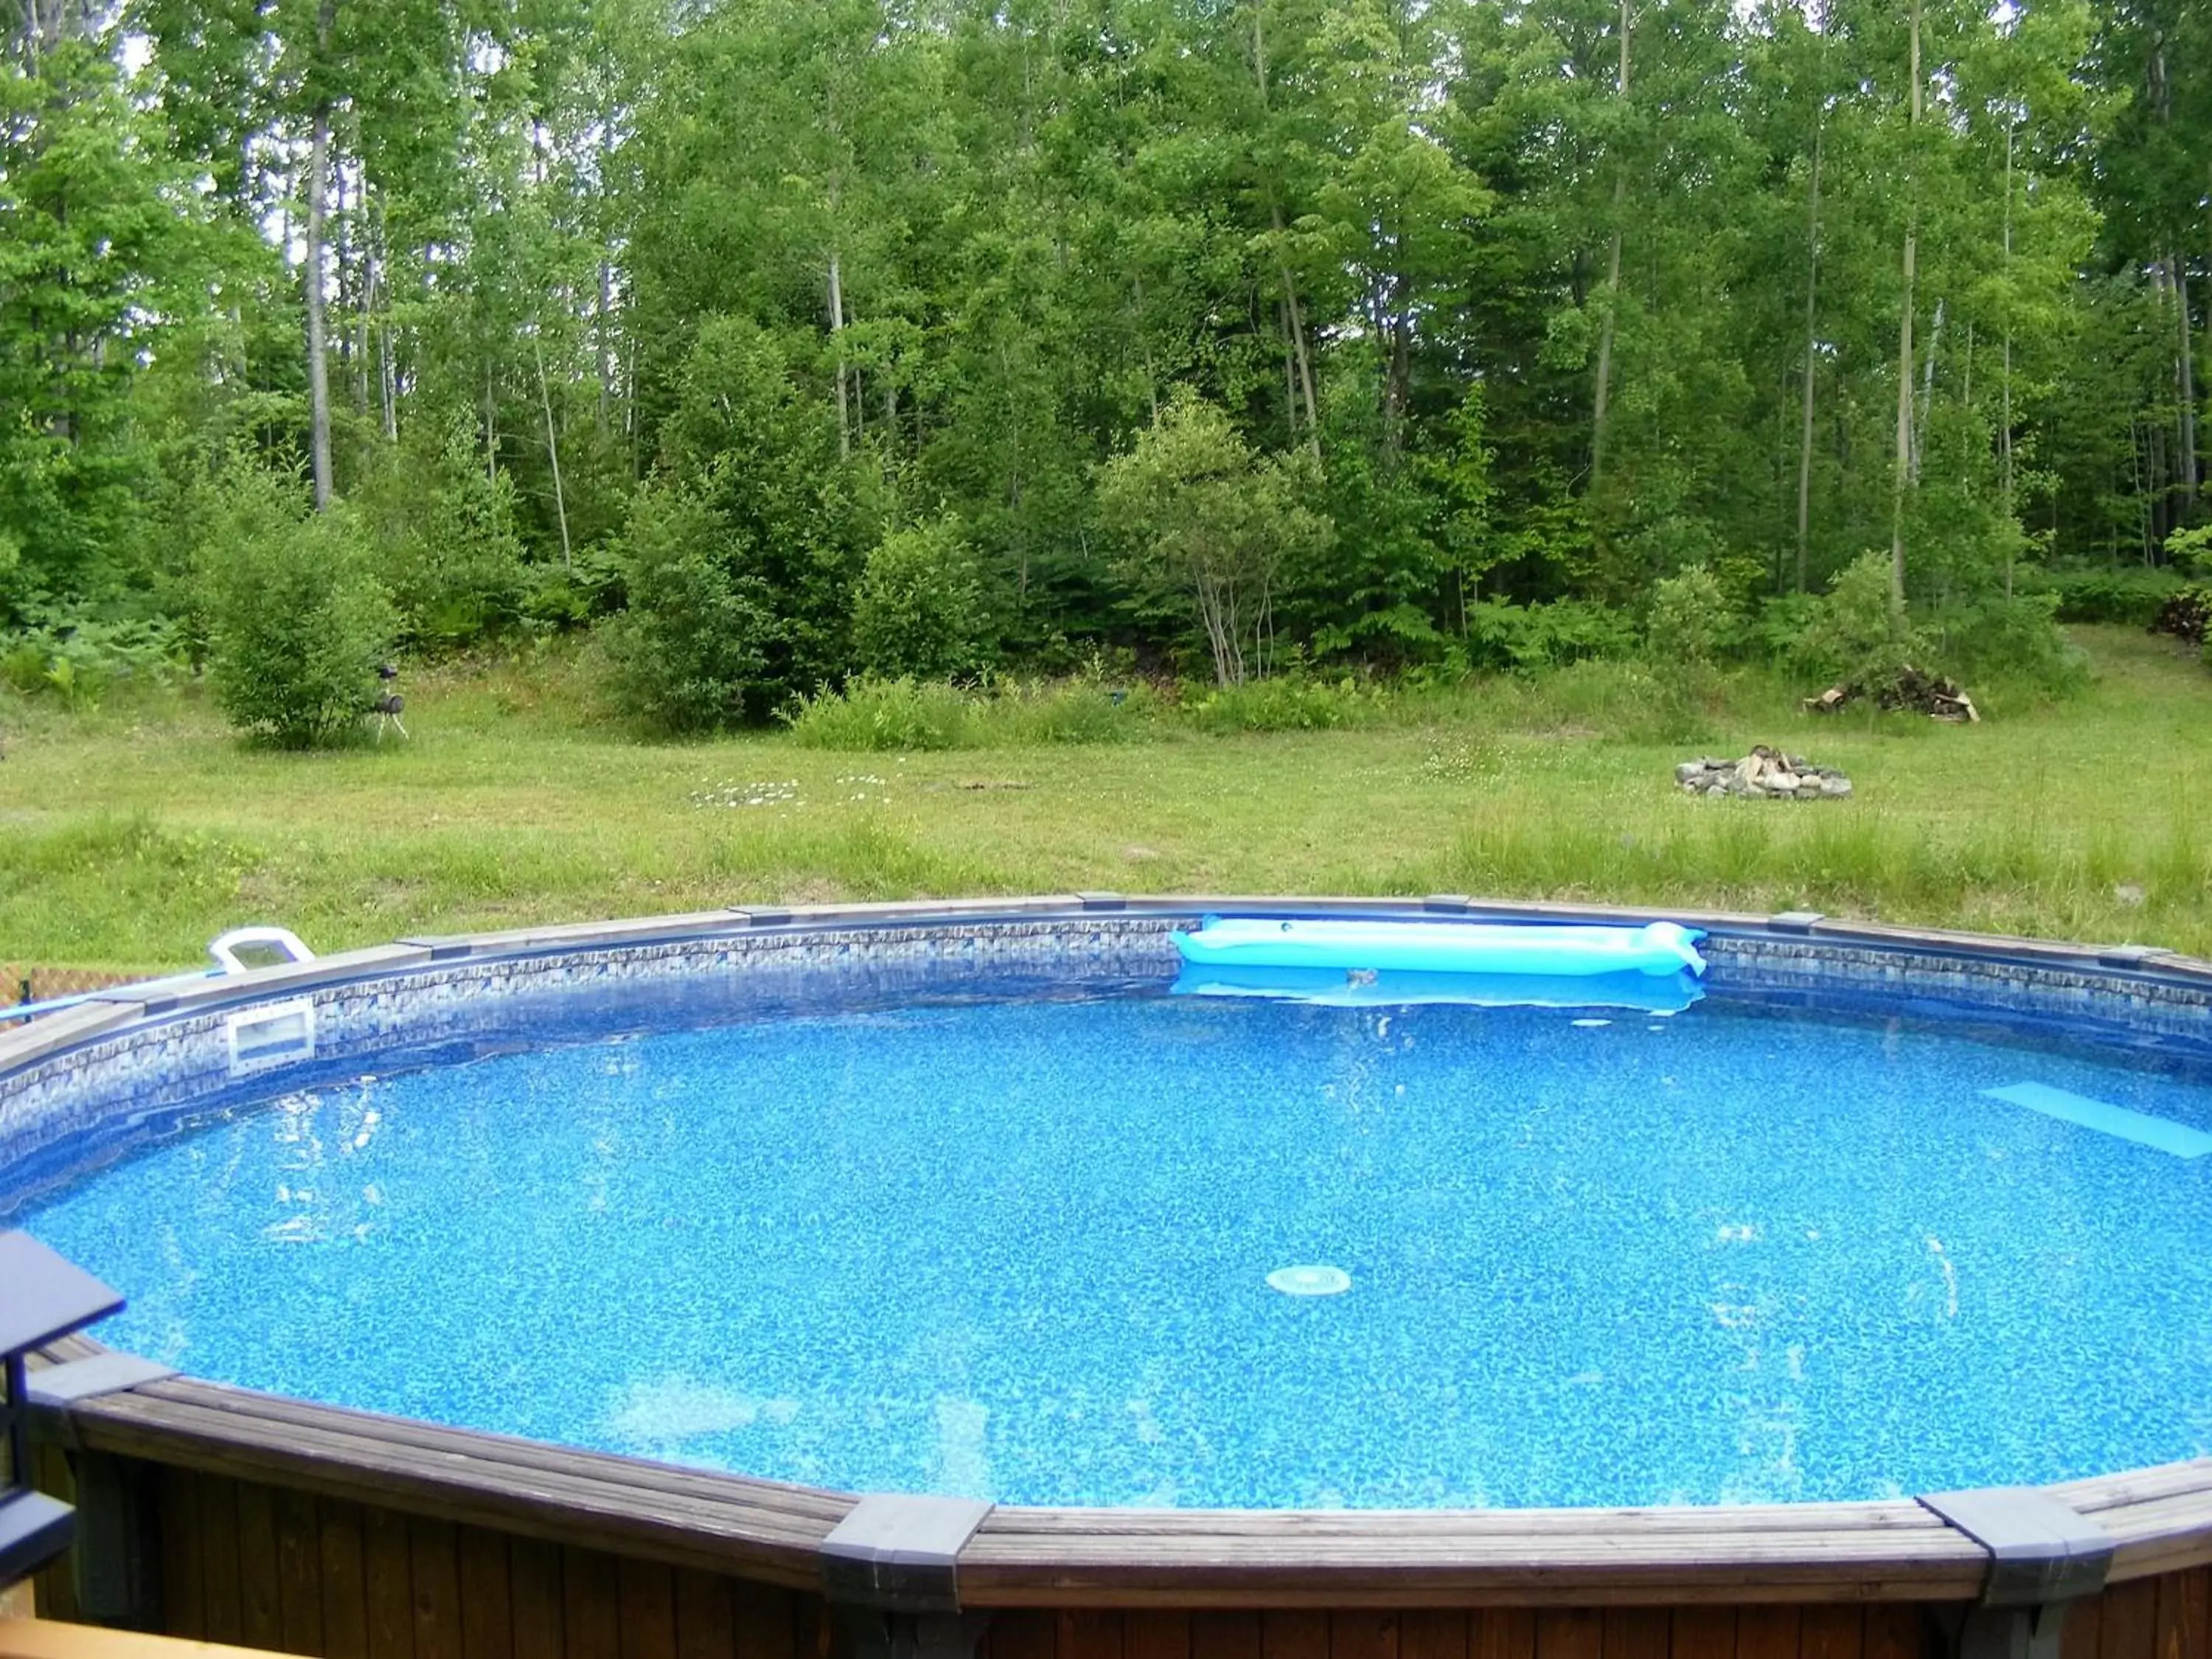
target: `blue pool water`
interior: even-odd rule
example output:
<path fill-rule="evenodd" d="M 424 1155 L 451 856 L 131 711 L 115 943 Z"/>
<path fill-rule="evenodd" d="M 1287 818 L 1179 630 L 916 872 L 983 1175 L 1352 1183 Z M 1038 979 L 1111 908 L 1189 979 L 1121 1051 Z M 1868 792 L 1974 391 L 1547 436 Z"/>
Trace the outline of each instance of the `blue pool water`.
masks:
<path fill-rule="evenodd" d="M 103 1338 L 204 1376 L 345 1405 L 847 1489 L 942 1492 L 1046 1504 L 1415 1507 L 1852 1498 L 2077 1476 L 2212 1450 L 2212 1159 L 2110 1130 L 2133 1121 L 2212 1130 L 2212 1090 L 2185 1073 L 1916 1030 L 1772 1017 L 1711 1000 L 1675 1018 L 1530 1008 L 1338 1008 L 1143 995 L 834 1013 L 574 1043 L 335 1085 L 219 1114 L 49 1198 L 21 1222 L 131 1297 Z M 1268 1279 L 1287 1267 L 1338 1268 L 1342 1294 L 1285 1295 Z"/>

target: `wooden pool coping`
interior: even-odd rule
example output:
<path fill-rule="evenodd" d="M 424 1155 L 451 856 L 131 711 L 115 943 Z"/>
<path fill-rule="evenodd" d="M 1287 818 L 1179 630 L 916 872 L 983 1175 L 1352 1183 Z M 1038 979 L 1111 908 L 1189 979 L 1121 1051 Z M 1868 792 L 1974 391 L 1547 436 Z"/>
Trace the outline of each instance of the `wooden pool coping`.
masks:
<path fill-rule="evenodd" d="M 954 1567 L 961 1606 L 1194 1608 L 1741 1604 L 1754 1601 L 1970 1601 L 1984 1592 L 1991 1551 L 1912 1498 L 1857 1503 L 1590 1510 L 1269 1511 L 997 1507 L 959 1548 Z M 293 1400 L 174 1376 L 52 1409 L 48 1425 L 68 1446 L 234 1476 L 809 1590 L 822 1588 L 824 1540 L 860 1500 L 855 1495 L 671 1466 Z M 2101 947 L 1838 921 L 1802 913 L 1773 916 L 1430 898 L 1141 897 L 1085 893 L 1056 898 L 736 909 L 609 923 L 429 938 L 234 976 L 135 988 L 0 1035 L 0 1074 L 178 1012 L 459 959 L 538 955 L 766 929 L 806 931 L 983 920 L 1053 921 L 1109 914 L 1180 917 L 1235 910 L 1589 921 L 1674 919 L 1725 935 L 1782 936 L 2212 986 L 2212 963 L 2131 945 Z M 2212 1565 L 2212 1458 L 2042 1487 L 2112 1537 L 2115 1582 Z M 81 1337 L 49 1353 L 58 1363 L 99 1351 Z"/>

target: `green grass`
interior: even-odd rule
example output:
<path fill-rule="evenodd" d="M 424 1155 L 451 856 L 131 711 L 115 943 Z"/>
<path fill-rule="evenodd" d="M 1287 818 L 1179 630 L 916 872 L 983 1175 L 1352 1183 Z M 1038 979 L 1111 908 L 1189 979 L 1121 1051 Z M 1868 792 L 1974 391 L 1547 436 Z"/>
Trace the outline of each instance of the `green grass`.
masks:
<path fill-rule="evenodd" d="M 325 951 L 421 930 L 450 931 L 748 902 L 1054 891 L 1473 893 L 1828 914 L 2212 951 L 2212 854 L 2201 789 L 2212 758 L 2212 679 L 2189 653 L 2124 629 L 2087 629 L 2097 684 L 2068 703 L 1997 708 L 1982 726 L 1952 729 L 1919 720 L 1801 717 L 1782 687 L 1753 681 L 1702 710 L 1619 666 L 1394 702 L 1379 720 L 1330 731 L 1210 735 L 1156 721 L 1141 741 L 1082 744 L 1042 741 L 907 755 L 823 751 L 775 734 L 689 745 L 638 743 L 593 719 L 578 670 L 563 665 L 410 676 L 410 741 L 307 757 L 242 749 L 191 694 L 70 715 L 48 702 L 0 702 L 0 963 L 147 969 L 194 963 L 211 935 L 244 921 L 283 922 Z M 1671 763 L 1697 751 L 1735 754 L 1763 739 L 1848 770 L 1858 790 L 1850 803 L 1705 801 L 1671 788 Z"/>

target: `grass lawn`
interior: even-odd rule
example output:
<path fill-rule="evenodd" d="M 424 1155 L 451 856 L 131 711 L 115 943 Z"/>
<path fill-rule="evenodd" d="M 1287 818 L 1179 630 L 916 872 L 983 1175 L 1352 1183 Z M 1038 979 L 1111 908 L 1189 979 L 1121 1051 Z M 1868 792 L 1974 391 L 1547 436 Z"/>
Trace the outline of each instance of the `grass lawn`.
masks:
<path fill-rule="evenodd" d="M 50 703 L 0 702 L 0 963 L 155 969 L 198 963 L 209 937 L 248 921 L 285 923 L 325 951 L 420 930 L 448 931 L 757 902 L 1054 891 L 1467 893 L 1782 909 L 2212 951 L 2212 857 L 2201 791 L 2212 769 L 2212 676 L 2174 644 L 2119 629 L 2090 629 L 2097 684 L 2081 697 L 1956 729 L 1912 718 L 1809 720 L 1772 688 L 1741 691 L 1696 732 L 1660 742 L 1643 723 L 1505 683 L 1418 702 L 1364 729 L 893 756 L 810 751 L 776 734 L 682 745 L 639 743 L 580 714 L 563 672 L 507 670 L 410 676 L 410 741 L 307 757 L 241 749 L 197 695 L 64 715 Z M 1841 804 L 1703 800 L 1673 789 L 1671 764 L 1698 752 L 1735 754 L 1766 740 L 1850 772 L 1858 794 Z"/>

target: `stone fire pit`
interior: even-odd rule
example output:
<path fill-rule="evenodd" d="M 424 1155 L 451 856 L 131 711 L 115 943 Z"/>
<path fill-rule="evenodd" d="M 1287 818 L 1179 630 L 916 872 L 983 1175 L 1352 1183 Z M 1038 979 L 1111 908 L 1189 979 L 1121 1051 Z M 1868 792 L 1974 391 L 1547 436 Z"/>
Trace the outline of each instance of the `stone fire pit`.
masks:
<path fill-rule="evenodd" d="M 1734 796 L 1803 799 L 1848 798 L 1853 793 L 1850 779 L 1837 769 L 1815 766 L 1802 757 L 1788 755 L 1762 744 L 1739 759 L 1702 758 L 1683 762 L 1675 768 L 1676 782 L 1686 793 L 1711 797 Z"/>

